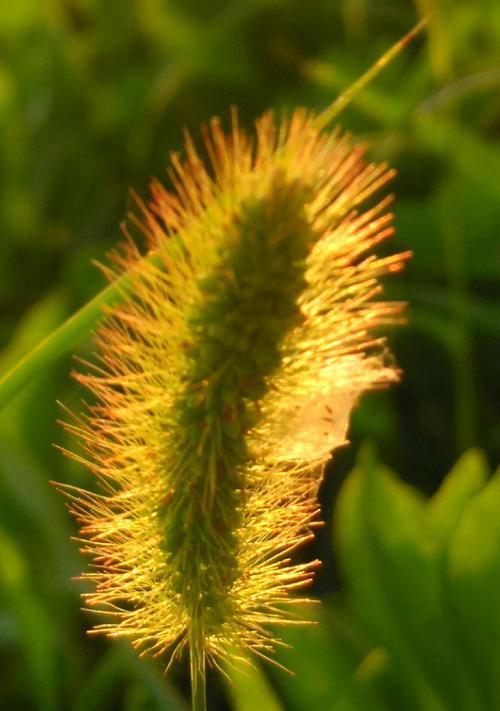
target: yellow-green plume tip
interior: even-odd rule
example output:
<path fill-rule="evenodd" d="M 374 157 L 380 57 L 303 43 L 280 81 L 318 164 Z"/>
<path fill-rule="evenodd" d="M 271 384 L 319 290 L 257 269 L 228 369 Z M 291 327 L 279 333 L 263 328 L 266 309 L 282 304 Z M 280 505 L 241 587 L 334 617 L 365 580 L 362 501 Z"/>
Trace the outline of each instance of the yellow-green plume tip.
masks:
<path fill-rule="evenodd" d="M 113 637 L 128 637 L 142 650 L 166 656 L 168 663 L 189 646 L 194 677 L 202 678 L 205 662 L 216 665 L 235 648 L 267 656 L 275 643 L 268 625 L 292 619 L 286 605 L 297 600 L 290 593 L 310 582 L 315 563 L 293 563 L 293 550 L 312 535 L 318 512 L 316 493 L 330 451 L 344 442 L 350 410 L 362 391 L 395 380 L 398 374 L 384 362 L 383 343 L 372 330 L 391 319 L 400 306 L 375 300 L 381 274 L 400 269 L 407 254 L 377 260 L 371 249 L 391 233 L 388 197 L 377 203 L 371 197 L 392 175 L 385 165 L 368 165 L 346 134 L 320 131 L 313 115 L 299 110 L 278 126 L 268 113 L 257 122 L 255 139 L 241 131 L 233 114 L 233 130 L 226 136 L 216 121 L 204 132 L 208 166 L 203 163 L 188 136 L 184 162 L 173 155 L 170 192 L 154 181 L 150 206 L 141 205 L 140 221 L 154 259 L 143 260 L 130 240 L 117 262 L 132 275 L 133 288 L 123 304 L 112 309 L 98 335 L 99 364 L 88 374 L 77 376 L 99 402 L 72 428 L 86 445 L 88 465 L 98 478 L 100 494 L 65 487 L 95 567 L 85 576 L 95 584 L 86 605 L 109 617 L 95 629 Z"/>

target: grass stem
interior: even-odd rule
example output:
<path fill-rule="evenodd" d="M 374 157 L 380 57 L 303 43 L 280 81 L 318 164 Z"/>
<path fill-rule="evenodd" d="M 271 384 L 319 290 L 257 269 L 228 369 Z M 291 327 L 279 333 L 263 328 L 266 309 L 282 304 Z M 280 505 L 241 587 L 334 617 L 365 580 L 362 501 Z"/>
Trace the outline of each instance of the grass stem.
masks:
<path fill-rule="evenodd" d="M 192 699 L 192 711 L 207 711 L 206 692 L 206 664 L 204 654 L 201 659 L 196 651 L 197 645 L 191 645 L 190 654 L 191 691 Z"/>

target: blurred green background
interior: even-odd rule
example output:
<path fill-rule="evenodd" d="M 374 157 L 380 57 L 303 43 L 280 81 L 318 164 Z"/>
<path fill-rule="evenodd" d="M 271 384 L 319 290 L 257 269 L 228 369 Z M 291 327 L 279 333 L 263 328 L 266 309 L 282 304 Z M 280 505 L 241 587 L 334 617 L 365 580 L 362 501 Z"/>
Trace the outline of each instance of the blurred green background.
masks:
<path fill-rule="evenodd" d="M 387 160 L 399 170 L 394 183 L 396 236 L 386 249 L 415 251 L 405 273 L 387 282 L 387 297 L 409 301 L 408 325 L 390 332 L 390 344 L 405 379 L 391 391 L 369 394 L 353 415 L 350 447 L 337 454 L 322 493 L 326 521 L 330 521 L 338 491 L 365 440 L 375 442 L 379 458 L 428 495 L 434 492 L 460 455 L 475 445 L 492 465 L 500 463 L 500 7 L 498 1 L 406 0 L 314 0 L 121 0 L 20 0 L 0 5 L 0 367 L 3 372 L 105 284 L 91 260 L 102 260 L 120 238 L 119 224 L 132 205 L 129 186 L 145 197 L 150 176 L 164 178 L 169 152 L 182 148 L 182 126 L 193 130 L 216 114 L 228 123 L 229 105 L 238 106 L 242 124 L 248 127 L 263 110 L 290 111 L 295 105 L 323 108 L 426 12 L 432 17 L 428 29 L 340 117 L 343 125 L 368 143 L 371 157 Z M 81 584 L 71 580 L 83 567 L 63 500 L 48 484 L 50 479 L 89 486 L 89 476 L 51 446 L 68 442 L 56 421 L 61 415 L 57 399 L 77 411 L 82 394 L 69 376 L 73 360 L 63 359 L 22 392 L 0 415 L 0 710 L 182 709 L 187 681 L 182 667 L 165 681 L 157 664 L 138 661 L 128 648 L 84 636 L 90 620 L 79 611 Z M 288 697 L 269 670 L 251 683 L 263 699 L 248 702 L 248 691 L 226 693 L 220 680 L 211 678 L 212 708 L 308 709 L 295 689 Z M 339 573 L 327 526 L 313 549 L 304 552 L 326 560 L 313 592 L 328 599 L 342 590 L 348 573 Z M 310 664 L 311 654 L 339 669 L 338 650 L 321 645 L 322 626 L 311 637 L 314 653 L 299 638 L 296 658 L 287 662 L 292 668 Z M 366 700 L 335 701 L 328 686 L 309 708 L 370 709 Z M 394 690 L 377 708 L 412 709 Z M 463 708 L 445 694 L 445 706 L 420 700 L 415 709 Z M 352 642 L 352 628 L 338 610 L 337 633 Z M 480 706 L 473 695 L 467 708 L 493 709 L 491 696 Z M 91 346 L 87 342 L 78 353 L 83 357 Z M 309 684 L 320 684 L 309 669 Z"/>

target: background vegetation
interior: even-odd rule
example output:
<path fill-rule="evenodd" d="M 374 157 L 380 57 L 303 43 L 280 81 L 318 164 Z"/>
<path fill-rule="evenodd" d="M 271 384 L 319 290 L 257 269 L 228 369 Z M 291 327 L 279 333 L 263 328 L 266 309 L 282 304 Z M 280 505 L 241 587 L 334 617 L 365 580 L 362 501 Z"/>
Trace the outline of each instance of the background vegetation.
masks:
<path fill-rule="evenodd" d="M 119 224 L 130 207 L 129 186 L 145 197 L 150 176 L 164 177 L 168 153 L 181 147 L 183 125 L 194 131 L 214 114 L 227 121 L 229 105 L 237 104 L 244 126 L 269 107 L 284 112 L 299 104 L 322 109 L 425 12 L 431 12 L 430 30 L 354 101 L 341 123 L 368 142 L 373 158 L 389 160 L 400 173 L 394 182 L 397 235 L 388 248 L 416 253 L 404 274 L 386 285 L 389 298 L 409 300 L 408 325 L 390 334 L 391 347 L 405 376 L 401 386 L 366 397 L 353 417 L 350 448 L 337 453 L 322 494 L 326 521 L 330 521 L 338 491 L 365 440 L 375 441 L 379 458 L 426 494 L 433 493 L 459 456 L 474 445 L 482 450 L 462 459 L 452 481 L 431 505 L 381 470 L 372 455 L 365 454 L 343 488 L 334 520 L 337 555 L 333 555 L 329 525 L 313 549 L 303 552 L 326 560 L 313 592 L 327 601 L 320 626 L 293 635 L 297 648 L 282 659 L 298 673 L 294 682 L 272 670 L 239 680 L 228 693 L 220 679 L 211 680 L 212 708 L 262 709 L 492 709 L 500 705 L 500 626 L 495 595 L 500 579 L 499 483 L 484 487 L 489 465 L 500 463 L 500 278 L 500 6 L 497 0 L 467 1 L 343 0 L 103 0 L 19 0 L 0 7 L 0 369 L 6 369 L 103 286 L 104 281 L 90 260 L 102 260 L 119 238 Z M 157 664 L 138 661 L 127 647 L 85 637 L 88 619 L 79 611 L 81 584 L 71 580 L 83 567 L 71 535 L 74 527 L 49 479 L 89 485 L 89 475 L 57 453 L 50 443 L 66 444 L 56 399 L 78 411 L 81 394 L 68 375 L 73 363 L 69 358 L 48 369 L 0 414 L 0 709 L 59 711 L 182 709 L 186 670 L 180 669 L 165 681 Z"/>

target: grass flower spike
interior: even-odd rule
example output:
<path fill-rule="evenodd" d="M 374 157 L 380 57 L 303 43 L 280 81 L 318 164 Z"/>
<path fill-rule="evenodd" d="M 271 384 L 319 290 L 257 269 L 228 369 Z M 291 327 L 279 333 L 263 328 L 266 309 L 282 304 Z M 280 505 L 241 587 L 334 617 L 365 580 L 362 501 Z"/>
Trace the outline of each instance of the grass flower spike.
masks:
<path fill-rule="evenodd" d="M 128 272 L 132 286 L 121 305 L 111 308 L 98 334 L 99 360 L 88 373 L 77 376 L 98 402 L 71 428 L 85 444 L 89 466 L 101 484 L 99 494 L 62 486 L 80 523 L 85 552 L 93 556 L 94 568 L 85 576 L 94 584 L 86 605 L 108 617 L 94 629 L 113 637 L 127 637 L 142 651 L 165 656 L 168 664 L 189 648 L 195 709 L 204 708 L 205 664 L 218 666 L 237 649 L 268 657 L 276 643 L 268 626 L 293 621 L 291 592 L 309 583 L 316 563 L 293 562 L 293 551 L 311 536 L 318 519 L 317 489 L 332 449 L 344 442 L 350 410 L 362 391 L 396 380 L 396 371 L 386 364 L 383 342 L 372 330 L 392 319 L 399 306 L 376 300 L 381 275 L 399 270 L 407 254 L 377 259 L 371 249 L 391 233 L 389 199 L 372 200 L 393 174 L 385 165 L 366 164 L 362 150 L 340 131 L 324 131 L 320 118 L 300 109 L 278 124 L 269 112 L 257 121 L 255 138 L 242 131 L 233 112 L 231 131 L 226 135 L 215 119 L 203 134 L 207 160 L 203 160 L 188 135 L 184 161 L 173 155 L 170 191 L 153 181 L 149 206 L 141 205 L 140 223 L 152 257 L 144 260 L 131 239 L 116 258 L 119 270 Z"/>

